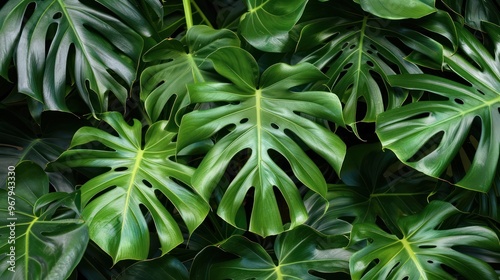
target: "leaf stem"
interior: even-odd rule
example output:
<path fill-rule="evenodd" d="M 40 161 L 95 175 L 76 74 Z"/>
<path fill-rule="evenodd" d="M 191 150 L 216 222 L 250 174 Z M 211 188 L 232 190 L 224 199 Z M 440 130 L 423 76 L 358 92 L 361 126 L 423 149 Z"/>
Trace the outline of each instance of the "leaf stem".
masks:
<path fill-rule="evenodd" d="M 185 16 L 187 28 L 188 31 L 193 25 L 193 21 L 190 0 L 183 0 L 183 5 Z"/>
<path fill-rule="evenodd" d="M 206 16 L 197 4 L 196 1 L 193 0 L 191 1 L 193 5 L 196 10 L 200 15 L 202 18 L 202 19 L 206 24 L 208 26 L 212 28 L 214 28 L 213 26 Z"/>

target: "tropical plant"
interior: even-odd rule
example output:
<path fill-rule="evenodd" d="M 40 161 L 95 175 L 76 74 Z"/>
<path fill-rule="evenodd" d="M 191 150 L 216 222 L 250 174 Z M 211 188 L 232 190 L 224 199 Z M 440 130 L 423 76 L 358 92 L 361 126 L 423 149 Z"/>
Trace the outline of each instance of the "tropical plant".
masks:
<path fill-rule="evenodd" d="M 0 278 L 5 279 L 493 279 L 500 278 L 500 1 L 362 0 L 221 0 L 207 1 L 185 0 L 58 0 L 6 0 L 0 8 L 0 206 Z"/>

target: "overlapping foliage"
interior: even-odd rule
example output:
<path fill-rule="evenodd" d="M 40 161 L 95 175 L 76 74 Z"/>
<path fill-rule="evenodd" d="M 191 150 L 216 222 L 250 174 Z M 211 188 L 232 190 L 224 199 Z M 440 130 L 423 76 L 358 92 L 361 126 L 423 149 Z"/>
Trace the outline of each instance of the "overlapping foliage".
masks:
<path fill-rule="evenodd" d="M 0 7 L 0 153 L 1 205 L 0 209 L 1 279 L 143 279 L 226 279 L 494 279 L 500 276 L 500 5 L 499 1 L 367 0 L 235 0 L 196 1 L 192 0 L 101 0 L 8 0 Z M 11 251 L 10 240 L 15 240 L 15 272 L 8 270 Z M 9 226 L 8 217 L 17 219 L 15 238 Z"/>

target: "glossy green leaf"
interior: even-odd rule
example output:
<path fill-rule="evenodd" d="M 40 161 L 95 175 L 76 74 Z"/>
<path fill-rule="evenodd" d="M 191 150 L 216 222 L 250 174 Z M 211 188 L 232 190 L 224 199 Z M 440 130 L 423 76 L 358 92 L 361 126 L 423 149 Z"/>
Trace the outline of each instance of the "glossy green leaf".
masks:
<path fill-rule="evenodd" d="M 499 54 L 500 44 L 496 44 L 495 57 L 470 33 L 463 27 L 460 31 L 461 48 L 459 53 L 447 52 L 445 59 L 446 65 L 471 85 L 469 85 L 432 75 L 399 75 L 390 77 L 389 81 L 393 86 L 424 90 L 442 96 L 445 100 L 424 101 L 411 104 L 381 114 L 377 121 L 377 133 L 384 147 L 393 150 L 400 160 L 420 171 L 431 176 L 439 176 L 447 169 L 470 135 L 470 129 L 476 118 L 481 124 L 481 130 L 475 150 L 465 155 L 471 163 L 465 175 L 456 184 L 467 189 L 485 192 L 489 190 L 499 165 L 500 147 L 500 112 L 500 60 Z M 492 38 L 500 38 L 500 28 L 492 24 L 485 24 Z"/>
<path fill-rule="evenodd" d="M 301 226 L 293 230 L 280 234 L 274 244 L 275 259 L 260 245 L 240 236 L 233 236 L 217 247 L 208 247 L 199 254 L 194 261 L 190 279 L 263 279 L 301 279 L 305 280 L 322 279 L 313 275 L 314 272 L 330 273 L 347 271 L 348 263 L 351 252 L 343 248 L 347 241 L 346 237 L 338 236 L 329 238 L 306 226 Z"/>
<path fill-rule="evenodd" d="M 359 0 L 360 5 L 364 10 L 382 18 L 393 19 L 420 18 L 430 14 L 436 12 L 437 10 L 435 6 L 435 0 L 407 0 L 403 1 L 399 0 Z"/>
<path fill-rule="evenodd" d="M 210 109 L 192 112 L 184 116 L 180 128 L 178 142 L 179 150 L 191 144 L 208 138 L 216 134 L 226 127 L 231 127 L 229 133 L 218 140 L 214 146 L 203 159 L 193 176 L 192 185 L 208 201 L 229 163 L 238 153 L 250 150 L 249 158 L 228 187 L 217 210 L 219 215 L 230 224 L 237 226 L 235 219 L 237 213 L 250 189 L 254 189 L 255 193 L 249 230 L 264 236 L 281 233 L 284 229 L 274 192 L 275 189 L 281 193 L 289 207 L 292 228 L 304 222 L 307 216 L 302 199 L 293 181 L 274 160 L 270 152 L 277 152 L 287 159 L 297 179 L 309 188 L 324 196 L 326 192 L 326 183 L 318 167 L 306 154 L 291 135 L 295 135 L 315 152 L 324 158 L 338 173 L 345 154 L 345 144 L 333 133 L 326 128 L 300 115 L 302 113 L 334 122 L 339 124 L 343 123 L 340 102 L 336 96 L 327 92 L 292 92 L 290 88 L 324 78 L 323 74 L 311 64 L 305 63 L 292 66 L 280 63 L 270 67 L 259 77 L 258 65 L 250 54 L 239 48 L 227 47 L 218 50 L 210 56 L 217 72 L 233 83 L 200 83 L 187 86 L 193 103 L 218 102 L 231 103 Z"/>
<path fill-rule="evenodd" d="M 438 201 L 433 201 L 419 214 L 403 218 L 397 223 L 403 233 L 402 239 L 388 233 L 372 223 L 360 224 L 354 226 L 351 237 L 353 243 L 368 239 L 368 246 L 353 254 L 350 260 L 351 279 L 457 279 L 442 267 L 444 265 L 450 268 L 467 279 L 497 279 L 497 275 L 491 266 L 479 259 L 465 254 L 457 250 L 457 246 L 469 246 L 491 250 L 499 250 L 500 242 L 497 235 L 489 228 L 478 226 L 473 226 L 441 230 L 437 229 L 440 223 L 459 211 L 449 203 Z"/>
<path fill-rule="evenodd" d="M 147 259 L 150 241 L 148 225 L 140 206 L 144 206 L 150 214 L 160 241 L 162 254 L 166 253 L 184 241 L 178 224 L 166 208 L 165 203 L 158 195 L 162 194 L 173 205 L 191 232 L 203 221 L 209 209 L 208 205 L 196 194 L 182 183 L 189 184 L 194 169 L 171 160 L 175 155 L 175 143 L 171 142 L 175 134 L 165 130 L 166 121 L 158 122 L 149 127 L 143 141 L 140 121 L 135 120 L 130 127 L 118 112 L 102 114 L 102 119 L 117 132 L 118 137 L 96 128 L 85 127 L 76 132 L 71 144 L 72 148 L 61 155 L 57 162 L 72 167 L 108 167 L 108 171 L 97 176 L 88 181 L 81 187 L 84 209 L 83 214 L 89 226 L 91 239 L 112 257 L 115 263 L 123 259 Z M 112 150 L 76 149 L 74 147 L 96 141 L 103 144 Z"/>
<path fill-rule="evenodd" d="M 160 258 L 151 260 L 142 261 L 135 263 L 129 267 L 118 276 L 113 279 L 121 280 L 125 280 L 129 279 L 131 280 L 148 278 L 149 279 L 176 280 L 189 280 L 189 274 L 185 266 L 178 260 L 171 256 L 167 255 Z"/>
<path fill-rule="evenodd" d="M 405 45 L 424 53 L 441 63 L 442 59 L 442 45 L 422 33 L 404 26 L 400 23 L 371 16 L 365 15 L 361 9 L 342 3 L 343 7 L 338 7 L 330 3 L 317 6 L 329 12 L 332 16 L 308 21 L 301 30 L 297 46 L 306 56 L 300 61 L 311 62 L 321 69 L 326 68 L 329 79 L 327 83 L 318 83 L 314 88 L 327 88 L 338 96 L 345 105 L 343 110 L 346 123 L 357 133 L 357 122 L 374 122 L 379 113 L 401 106 L 408 96 L 408 90 L 403 90 L 391 87 L 388 82 L 388 76 L 396 74 L 417 74 L 422 72 L 416 64 L 410 62 L 404 59 L 409 53 Z M 454 25 L 448 14 L 438 14 L 435 19 L 420 22 L 423 27 L 442 32 L 449 40 L 453 39 Z"/>
<path fill-rule="evenodd" d="M 8 184 L 8 188 L 0 188 L 0 198 L 2 202 L 0 209 L 0 218 L 3 222 L 0 226 L 0 279 L 67 279 L 80 260 L 87 245 L 89 236 L 87 226 L 81 218 L 79 213 L 80 205 L 79 193 L 68 193 L 49 192 L 49 184 L 47 175 L 38 165 L 30 161 L 23 161 L 8 175 L 15 180 L 8 180 L 16 184 Z M 7 204 L 13 204 L 14 209 L 9 209 Z"/>
<path fill-rule="evenodd" d="M 0 11 L 0 74 L 5 77 L 13 55 L 17 66 L 19 91 L 42 103 L 45 109 L 69 111 L 65 100 L 68 89 L 74 82 L 82 98 L 93 111 L 101 111 L 106 109 L 108 92 L 112 92 L 124 105 L 127 95 L 127 90 L 135 79 L 137 66 L 143 45 L 142 37 L 132 29 L 114 17 L 101 10 L 77 0 L 56 1 L 10 0 Z M 123 1 L 118 4 L 114 1 L 104 0 L 98 2 L 107 7 L 121 18 L 134 19 L 135 9 L 132 3 Z M 29 11 L 33 12 L 30 18 L 25 18 Z"/>
<path fill-rule="evenodd" d="M 249 11 L 240 18 L 240 22 L 239 29 L 243 37 L 253 46 L 261 50 L 271 52 L 281 52 L 285 50 L 288 44 L 289 36 L 288 32 L 291 30 L 300 18 L 308 0 L 245 0 Z"/>
<path fill-rule="evenodd" d="M 378 216 L 393 233 L 398 233 L 397 220 L 402 217 L 420 212 L 427 203 L 427 195 L 433 191 L 435 184 L 435 180 L 417 171 L 406 168 L 401 164 L 393 153 L 389 151 L 383 153 L 379 144 L 362 144 L 348 149 L 345 162 L 341 172 L 342 184 L 329 185 L 329 189 L 326 196 L 330 206 L 325 207 L 317 194 L 310 196 L 306 201 L 310 217 L 307 224 L 326 234 L 348 234 L 351 229 L 350 224 L 365 223 L 375 223 Z"/>
<path fill-rule="evenodd" d="M 466 24 L 474 28 L 475 29 L 484 31 L 481 25 L 481 21 L 487 21 L 495 24 L 500 26 L 500 13 L 498 13 L 500 6 L 500 2 L 497 0 L 484 0 L 480 1 L 470 0 L 442 0 L 446 5 L 456 13 L 460 15 L 464 18 Z"/>
<path fill-rule="evenodd" d="M 30 120 L 25 118 L 16 111 L 8 110 L 0 110 L 0 186 L 5 187 L 6 172 L 2 172 L 10 165 L 15 166 L 21 162 L 26 160 L 33 161 L 41 167 L 45 169 L 46 164 L 56 159 L 67 149 L 74 133 L 84 122 L 69 114 L 60 112 L 44 112 L 42 115 L 42 125 L 39 127 Z M 74 181 L 71 174 L 62 171 L 48 173 L 52 185 L 56 190 L 66 192 L 72 192 L 74 189 Z"/>
<path fill-rule="evenodd" d="M 230 46 L 239 46 L 239 41 L 237 35 L 231 31 L 227 30 L 215 30 L 206 26 L 195 26 L 189 29 L 185 38 L 185 42 L 188 52 L 186 52 L 183 45 L 180 41 L 168 39 L 161 42 L 146 53 L 143 59 L 148 62 L 157 61 L 164 61 L 164 63 L 151 66 L 144 70 L 141 75 L 141 100 L 144 102 L 146 111 L 151 119 L 155 121 L 161 118 L 171 120 L 171 125 L 175 125 L 180 119 L 176 120 L 175 115 L 189 103 L 186 85 L 195 82 L 202 82 L 206 80 L 210 80 L 209 71 L 213 67 L 205 60 L 209 54 L 221 47 Z M 166 106 L 171 99 L 174 99 L 170 106 Z"/>

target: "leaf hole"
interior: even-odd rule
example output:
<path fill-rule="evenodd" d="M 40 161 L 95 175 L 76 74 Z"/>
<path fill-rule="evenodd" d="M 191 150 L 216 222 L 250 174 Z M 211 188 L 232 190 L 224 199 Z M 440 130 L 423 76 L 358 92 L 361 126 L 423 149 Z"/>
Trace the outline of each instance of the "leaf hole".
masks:
<path fill-rule="evenodd" d="M 416 120 L 428 118 L 431 116 L 431 113 L 427 112 L 423 113 L 421 113 L 410 117 L 406 119 L 405 120 L 405 121 Z"/>
<path fill-rule="evenodd" d="M 500 113 L 500 107 L 497 108 L 499 115 Z"/>
<path fill-rule="evenodd" d="M 291 221 L 290 216 L 290 211 L 287 203 L 280 189 L 275 186 L 273 186 L 273 190 L 280 213 L 280 216 L 283 224 L 289 223 Z"/>
<path fill-rule="evenodd" d="M 151 183 L 148 181 L 144 179 L 143 178 L 142 183 L 149 188 L 152 188 L 153 187 Z"/>
<path fill-rule="evenodd" d="M 373 44 L 369 44 L 369 47 L 374 50 L 378 50 L 377 49 Z"/>
<path fill-rule="evenodd" d="M 419 248 L 424 249 L 432 249 L 438 247 L 435 245 L 420 245 Z"/>
<path fill-rule="evenodd" d="M 62 13 L 60 12 L 58 12 L 53 15 L 53 19 L 56 19 L 54 20 L 59 19 L 62 17 Z"/>
<path fill-rule="evenodd" d="M 482 94 L 484 97 L 485 94 L 482 90 L 478 89 L 477 88 L 478 93 Z"/>
<path fill-rule="evenodd" d="M 427 263 L 431 264 L 435 263 L 431 260 L 427 260 Z"/>
<path fill-rule="evenodd" d="M 456 98 L 454 100 L 455 103 L 462 105 L 464 104 L 464 101 L 462 99 Z"/>
<path fill-rule="evenodd" d="M 368 49 L 366 52 L 371 55 L 374 53 L 372 50 Z"/>
<path fill-rule="evenodd" d="M 243 118 L 242 121 L 241 119 L 239 123 L 242 124 L 246 123 L 250 120 L 247 118 Z"/>
<path fill-rule="evenodd" d="M 113 170 L 116 172 L 121 172 L 129 170 L 128 169 L 128 167 L 118 167 Z"/>
<path fill-rule="evenodd" d="M 273 123 L 271 123 L 271 127 L 275 129 L 279 129 L 279 126 L 277 124 Z"/>
<path fill-rule="evenodd" d="M 352 45 L 348 48 L 352 50 L 356 48 L 356 44 L 354 44 Z"/>
<path fill-rule="evenodd" d="M 352 67 L 353 64 L 351 63 L 346 64 L 343 68 L 344 69 L 346 70 Z"/>
<path fill-rule="evenodd" d="M 366 64 L 371 67 L 374 67 L 374 63 L 371 61 L 366 61 Z"/>
<path fill-rule="evenodd" d="M 350 44 L 346 42 L 342 45 L 342 47 L 340 48 L 344 49 Z"/>
<path fill-rule="evenodd" d="M 422 160 L 424 158 L 430 154 L 435 150 L 436 150 L 439 145 L 441 142 L 444 135 L 444 131 L 440 131 L 428 139 L 420 148 L 408 161 L 409 162 L 414 162 Z"/>

